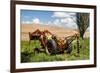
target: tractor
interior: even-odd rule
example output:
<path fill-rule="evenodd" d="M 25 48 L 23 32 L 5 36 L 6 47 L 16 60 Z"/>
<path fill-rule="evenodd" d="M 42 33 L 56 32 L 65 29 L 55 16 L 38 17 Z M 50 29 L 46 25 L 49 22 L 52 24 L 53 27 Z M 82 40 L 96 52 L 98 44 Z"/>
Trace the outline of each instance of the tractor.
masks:
<path fill-rule="evenodd" d="M 75 34 L 72 36 L 63 37 L 63 38 L 55 36 L 55 34 L 53 34 L 47 30 L 41 31 L 38 29 L 32 33 L 29 32 L 29 43 L 30 45 L 31 40 L 39 40 L 41 44 L 42 48 L 36 48 L 35 47 L 34 52 L 38 52 L 38 53 L 42 51 L 43 52 L 44 52 L 49 55 L 57 54 L 66 53 L 70 54 L 72 51 L 72 41 L 76 39 L 77 39 L 77 53 L 79 53 L 79 35 L 77 34 Z"/>

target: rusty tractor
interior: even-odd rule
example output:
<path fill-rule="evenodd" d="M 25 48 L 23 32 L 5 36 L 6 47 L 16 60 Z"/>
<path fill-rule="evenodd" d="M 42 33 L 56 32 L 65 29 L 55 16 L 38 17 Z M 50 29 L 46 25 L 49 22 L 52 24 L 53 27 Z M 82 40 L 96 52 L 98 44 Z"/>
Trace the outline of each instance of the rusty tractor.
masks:
<path fill-rule="evenodd" d="M 65 53 L 69 53 L 69 55 L 72 51 L 72 41 L 76 39 L 77 41 L 76 46 L 77 44 L 77 52 L 79 55 L 79 35 L 78 34 L 74 34 L 74 35 L 63 38 L 59 37 L 56 36 L 47 30 L 41 31 L 38 29 L 37 30 L 31 33 L 29 31 L 29 45 L 32 39 L 33 40 L 39 40 L 41 44 L 42 48 L 36 48 L 35 47 L 34 52 L 38 52 L 38 53 L 42 51 L 43 52 L 44 52 L 49 55 L 56 54 Z"/>

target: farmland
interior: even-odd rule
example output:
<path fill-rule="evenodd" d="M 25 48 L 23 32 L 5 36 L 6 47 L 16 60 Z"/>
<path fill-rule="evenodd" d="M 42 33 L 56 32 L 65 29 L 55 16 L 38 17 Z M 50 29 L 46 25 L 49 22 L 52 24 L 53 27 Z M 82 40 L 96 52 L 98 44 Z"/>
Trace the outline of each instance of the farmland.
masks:
<path fill-rule="evenodd" d="M 42 31 L 46 29 L 48 29 L 51 33 L 56 34 L 57 37 L 63 37 L 61 36 L 65 37 L 70 36 L 76 33 L 78 33 L 77 30 L 71 29 L 68 28 L 68 29 L 58 27 L 54 27 L 50 26 L 51 27 L 46 26 L 34 25 L 27 25 L 25 24 L 21 26 L 21 62 L 47 62 L 51 61 L 49 62 L 54 61 L 63 61 L 67 60 L 65 61 L 76 60 L 85 60 L 89 59 L 89 43 L 90 45 L 89 40 L 89 32 L 86 32 L 84 40 L 80 39 L 82 38 L 79 39 L 80 45 L 80 52 L 78 55 L 77 50 L 76 41 L 75 39 L 72 43 L 72 50 L 71 54 L 64 53 L 62 54 L 51 55 L 47 55 L 44 51 L 39 53 L 35 53 L 34 50 L 34 48 L 41 48 L 42 46 L 40 45 L 40 41 L 38 40 L 32 40 L 29 46 L 29 37 L 28 32 L 32 32 L 36 30 L 36 29 L 40 29 Z"/>
<path fill-rule="evenodd" d="M 27 33 L 32 32 L 33 32 L 38 29 L 41 31 L 47 30 L 54 34 L 58 37 L 64 37 L 70 36 L 76 33 L 77 33 L 77 31 L 73 29 L 65 28 L 57 27 L 45 25 L 33 24 L 28 25 L 30 24 L 22 24 L 21 28 L 21 32 L 22 36 L 21 34 L 21 40 L 29 40 L 29 34 Z M 63 35 L 64 36 L 62 36 L 62 35 Z"/>

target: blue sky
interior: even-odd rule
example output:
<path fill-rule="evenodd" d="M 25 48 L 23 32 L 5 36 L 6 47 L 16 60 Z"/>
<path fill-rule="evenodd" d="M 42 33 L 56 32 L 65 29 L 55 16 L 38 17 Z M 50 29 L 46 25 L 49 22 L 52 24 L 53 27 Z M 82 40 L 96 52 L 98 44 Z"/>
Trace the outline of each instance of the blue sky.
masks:
<path fill-rule="evenodd" d="M 27 21 L 31 21 L 30 22 L 34 19 L 36 19 L 36 18 L 40 20 L 41 22 L 46 23 L 49 21 L 52 21 L 54 19 L 50 17 L 52 16 L 51 15 L 54 13 L 50 11 L 46 11 L 32 10 L 21 10 L 21 22 L 25 21 L 23 22 Z"/>
<path fill-rule="evenodd" d="M 21 10 L 21 24 L 32 24 L 32 23 L 44 25 L 48 25 L 62 27 L 77 28 L 75 21 L 76 19 L 76 13 L 68 12 L 54 11 L 46 11 L 32 10 Z"/>

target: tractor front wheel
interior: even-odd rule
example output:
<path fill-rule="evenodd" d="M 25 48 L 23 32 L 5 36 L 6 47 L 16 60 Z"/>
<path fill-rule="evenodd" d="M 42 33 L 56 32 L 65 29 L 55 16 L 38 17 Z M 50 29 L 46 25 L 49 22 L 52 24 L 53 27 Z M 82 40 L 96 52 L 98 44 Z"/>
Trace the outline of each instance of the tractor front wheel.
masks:
<path fill-rule="evenodd" d="M 48 55 L 55 54 L 57 53 L 57 44 L 54 39 L 51 39 L 47 41 L 45 48 L 46 52 Z"/>

